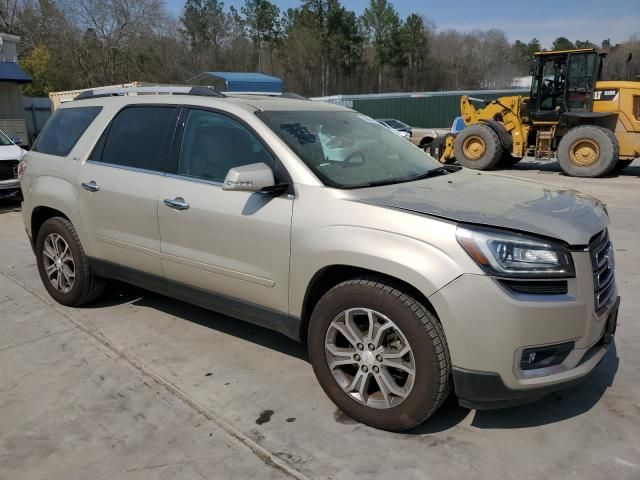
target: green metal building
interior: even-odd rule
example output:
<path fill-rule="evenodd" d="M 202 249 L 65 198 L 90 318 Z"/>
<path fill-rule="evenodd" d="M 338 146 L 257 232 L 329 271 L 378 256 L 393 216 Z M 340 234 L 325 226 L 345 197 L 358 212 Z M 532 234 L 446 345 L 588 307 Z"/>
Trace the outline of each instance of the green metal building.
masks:
<path fill-rule="evenodd" d="M 509 90 L 488 90 L 450 91 L 407 93 L 394 93 L 363 95 L 339 95 L 311 98 L 315 101 L 322 101 L 342 105 L 353 109 L 373 118 L 395 118 L 413 127 L 428 128 L 446 128 L 450 127 L 455 117 L 459 116 L 460 97 L 464 95 L 485 100 L 492 100 L 502 96 L 523 95 L 528 95 L 529 90 L 521 89 L 511 89 Z"/>

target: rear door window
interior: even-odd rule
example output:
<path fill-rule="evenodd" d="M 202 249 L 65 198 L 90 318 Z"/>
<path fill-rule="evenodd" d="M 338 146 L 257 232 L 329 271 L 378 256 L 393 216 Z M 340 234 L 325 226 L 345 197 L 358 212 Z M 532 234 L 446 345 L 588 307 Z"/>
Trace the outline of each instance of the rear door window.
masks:
<path fill-rule="evenodd" d="M 162 106 L 136 106 L 124 108 L 113 120 L 110 126 L 99 142 L 91 157 L 91 161 L 99 161 L 108 164 L 155 171 L 164 171 L 168 157 L 168 151 L 174 126 L 177 119 L 177 108 Z"/>
<path fill-rule="evenodd" d="M 80 138 L 102 109 L 102 107 L 96 106 L 89 107 L 79 107 L 60 109 L 55 112 L 48 121 L 33 146 L 32 150 L 38 152 L 58 156 L 67 156 Z"/>

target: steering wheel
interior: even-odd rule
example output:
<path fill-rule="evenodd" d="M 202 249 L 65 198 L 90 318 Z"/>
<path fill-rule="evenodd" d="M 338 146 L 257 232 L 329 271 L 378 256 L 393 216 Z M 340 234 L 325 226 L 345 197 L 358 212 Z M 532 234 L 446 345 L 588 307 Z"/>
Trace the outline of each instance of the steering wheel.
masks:
<path fill-rule="evenodd" d="M 361 165 L 365 163 L 366 162 L 365 158 L 364 153 L 359 150 L 353 152 L 346 157 L 343 162 L 343 166 L 347 167 L 348 166 L 352 166 Z M 354 159 L 358 158 L 359 156 L 360 161 L 354 161 Z"/>

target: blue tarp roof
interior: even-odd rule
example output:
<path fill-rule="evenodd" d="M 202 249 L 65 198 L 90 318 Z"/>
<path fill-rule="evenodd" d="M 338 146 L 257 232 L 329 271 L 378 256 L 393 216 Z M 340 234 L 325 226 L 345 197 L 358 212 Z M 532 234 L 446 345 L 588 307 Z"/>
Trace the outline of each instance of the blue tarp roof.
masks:
<path fill-rule="evenodd" d="M 231 92 L 283 92 L 283 83 L 280 78 L 260 73 L 244 72 L 205 72 L 197 77 L 201 81 L 201 77 L 206 76 L 222 79 L 226 85 L 226 91 Z"/>
<path fill-rule="evenodd" d="M 12 62 L 0 62 L 0 81 L 12 82 L 21 83 L 29 83 L 33 81 L 16 63 Z"/>

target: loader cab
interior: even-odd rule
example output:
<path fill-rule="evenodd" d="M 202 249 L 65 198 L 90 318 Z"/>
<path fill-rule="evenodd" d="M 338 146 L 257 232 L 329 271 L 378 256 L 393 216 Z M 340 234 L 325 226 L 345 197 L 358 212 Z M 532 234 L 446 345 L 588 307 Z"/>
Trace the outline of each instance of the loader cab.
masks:
<path fill-rule="evenodd" d="M 531 69 L 532 79 L 530 98 L 528 102 L 528 117 L 535 123 L 557 122 L 564 113 L 572 111 L 591 111 L 595 85 L 601 75 L 603 54 L 598 53 L 595 49 L 579 49 L 577 50 L 541 52 L 535 53 L 535 59 Z"/>

